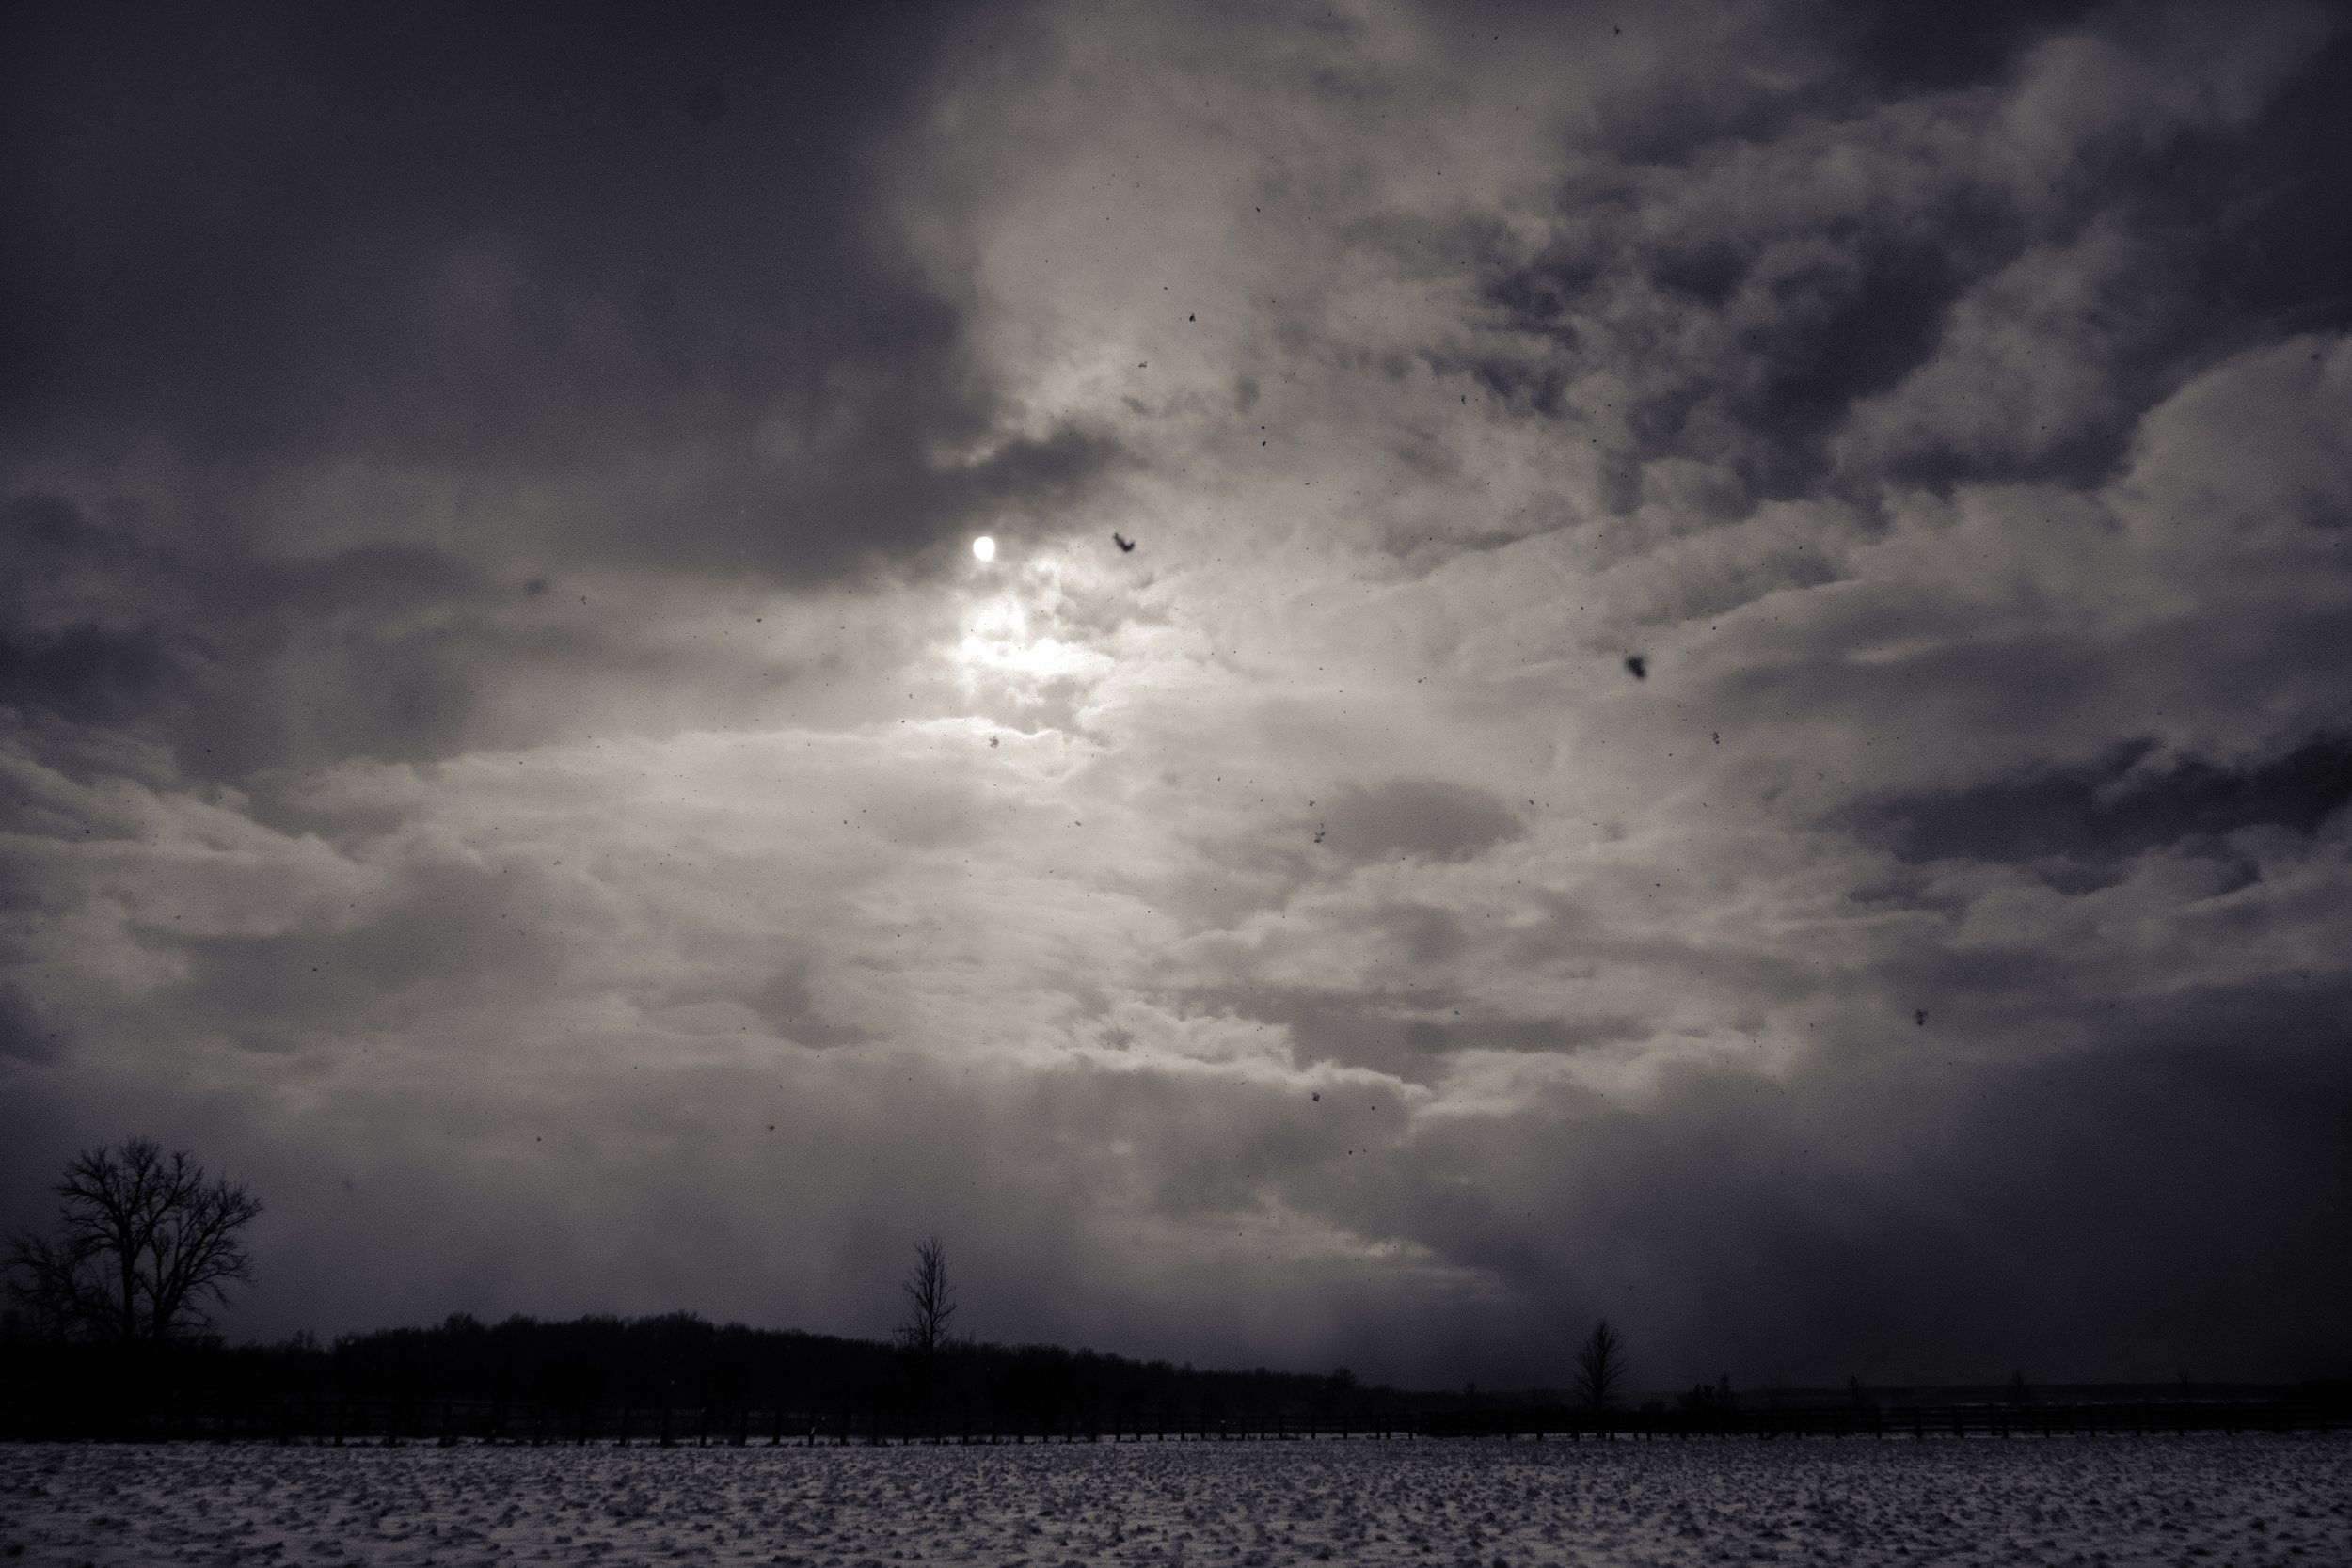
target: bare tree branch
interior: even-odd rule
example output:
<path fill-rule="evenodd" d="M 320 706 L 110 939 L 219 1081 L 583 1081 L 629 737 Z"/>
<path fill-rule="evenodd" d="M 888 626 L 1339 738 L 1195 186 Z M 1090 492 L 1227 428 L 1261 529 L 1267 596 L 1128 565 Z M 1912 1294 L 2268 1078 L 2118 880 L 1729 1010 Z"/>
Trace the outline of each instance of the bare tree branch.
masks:
<path fill-rule="evenodd" d="M 1626 1378 L 1619 1334 L 1604 1320 L 1597 1323 L 1576 1354 L 1577 1391 L 1582 1402 L 1595 1411 L 1605 1410 Z"/>
<path fill-rule="evenodd" d="M 83 1338 L 88 1324 L 103 1316 L 107 1305 L 103 1275 L 91 1267 L 90 1254 L 66 1235 L 45 1236 L 20 1228 L 9 1232 L 6 1266 L 8 1293 L 24 1307 L 31 1329 L 44 1338 Z"/>
<path fill-rule="evenodd" d="M 261 1203 L 241 1185 L 221 1178 L 208 1180 L 200 1164 L 185 1149 L 166 1153 L 152 1138 L 134 1137 L 114 1148 L 85 1150 L 70 1161 L 55 1191 L 60 1201 L 56 1227 L 47 1238 L 20 1230 L 8 1240 L 8 1287 L 43 1331 L 69 1338 L 119 1341 L 157 1340 L 212 1326 L 208 1305 L 225 1301 L 227 1285 L 252 1278 L 252 1260 L 238 1241 L 239 1232 L 263 1211 Z"/>
<path fill-rule="evenodd" d="M 236 1233 L 262 1212 L 262 1204 L 243 1189 L 222 1178 L 203 1185 L 191 1185 L 169 1219 L 154 1232 L 147 1278 L 150 1333 L 155 1338 L 212 1327 L 213 1319 L 203 1304 L 225 1302 L 227 1284 L 252 1280 L 251 1257 L 236 1243 Z"/>
<path fill-rule="evenodd" d="M 957 1310 L 954 1288 L 948 1277 L 944 1244 L 935 1234 L 916 1243 L 917 1259 L 900 1286 L 908 1304 L 907 1314 L 896 1327 L 899 1344 L 917 1353 L 927 1364 L 950 1341 L 949 1324 Z"/>

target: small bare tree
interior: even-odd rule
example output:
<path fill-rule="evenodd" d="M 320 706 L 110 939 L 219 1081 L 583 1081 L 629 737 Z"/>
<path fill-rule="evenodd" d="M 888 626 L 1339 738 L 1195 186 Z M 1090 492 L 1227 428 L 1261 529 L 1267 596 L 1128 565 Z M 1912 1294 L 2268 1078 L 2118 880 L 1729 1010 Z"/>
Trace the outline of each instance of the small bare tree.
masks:
<path fill-rule="evenodd" d="M 927 1365 L 950 1342 L 950 1323 L 958 1308 L 953 1286 L 948 1276 L 944 1244 L 935 1234 L 916 1243 L 917 1259 L 902 1282 L 901 1289 L 908 1305 L 906 1315 L 897 1326 L 898 1342 L 919 1355 Z"/>
<path fill-rule="evenodd" d="M 252 1279 L 252 1262 L 238 1237 L 263 1208 L 243 1185 L 208 1175 L 188 1150 L 164 1151 L 153 1139 L 135 1136 L 117 1147 L 87 1149 L 72 1159 L 55 1191 L 60 1201 L 57 1223 L 47 1236 L 19 1229 L 8 1236 L 6 1264 L 9 1292 L 24 1306 L 36 1329 L 58 1337 L 126 1343 L 155 1342 L 213 1326 L 208 1307 L 225 1302 L 227 1285 Z"/>
<path fill-rule="evenodd" d="M 1626 1377 L 1619 1334 L 1605 1320 L 1597 1322 L 1576 1353 L 1576 1388 L 1582 1402 L 1595 1411 L 1605 1410 Z"/>

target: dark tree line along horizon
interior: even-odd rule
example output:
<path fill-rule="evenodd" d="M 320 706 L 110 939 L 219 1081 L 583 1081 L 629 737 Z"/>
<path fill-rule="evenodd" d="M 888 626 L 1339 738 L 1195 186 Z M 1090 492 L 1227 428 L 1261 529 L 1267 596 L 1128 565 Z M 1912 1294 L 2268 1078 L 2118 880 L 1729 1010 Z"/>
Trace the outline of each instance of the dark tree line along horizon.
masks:
<path fill-rule="evenodd" d="M 492 1325 L 457 1312 L 437 1324 L 344 1334 L 326 1347 L 306 1333 L 276 1346 L 226 1346 L 211 1332 L 230 1286 L 255 1279 L 242 1233 L 264 1207 L 241 1182 L 209 1175 L 194 1155 L 136 1136 L 74 1155 L 52 1189 L 59 1208 L 51 1230 L 10 1232 L 5 1260 L 11 1305 L 0 1323 L 9 1388 L 46 1389 L 53 1402 L 102 1386 L 117 1406 L 203 1386 L 216 1396 L 419 1403 L 461 1399 L 549 1409 L 786 1408 L 810 1418 L 896 1412 L 904 1419 L 1010 1421 L 1033 1430 L 1056 1421 L 1372 1419 L 1372 1411 L 1527 1408 L 1607 1413 L 1627 1397 L 1629 1370 L 1621 1330 L 1597 1321 L 1569 1356 L 1567 1387 L 1482 1395 L 1470 1384 L 1458 1394 L 1362 1386 L 1345 1367 L 1322 1374 L 1250 1370 L 1208 1370 L 1053 1345 L 980 1343 L 954 1329 L 961 1307 L 943 1239 L 926 1235 L 900 1283 L 903 1312 L 887 1341 L 707 1322 L 691 1313 L 546 1321 L 517 1315 Z M 1720 1416 L 1740 1407 L 1727 1376 L 1676 1396 L 1672 1408 L 1683 1416 Z M 1859 1379 L 1850 1380 L 1845 1401 L 1858 1409 L 1870 1402 Z M 2029 1394 L 2020 1372 L 2007 1397 L 2022 1406 Z"/>
<path fill-rule="evenodd" d="M 166 1151 L 152 1137 L 134 1136 L 75 1154 L 52 1190 L 58 1202 L 56 1221 L 47 1234 L 20 1227 L 7 1237 L 7 1286 L 12 1301 L 8 1336 L 70 1343 L 156 1346 L 209 1333 L 230 1285 L 253 1281 L 254 1266 L 241 1235 L 264 1207 L 242 1183 L 210 1175 L 188 1149 Z M 924 1400 L 941 1397 L 944 1362 L 1039 1357 L 1047 1347 L 977 1346 L 958 1338 L 952 1325 L 960 1308 L 943 1239 L 932 1233 L 914 1243 L 915 1259 L 899 1285 L 906 1307 L 892 1335 Z M 1597 1323 L 1577 1356 L 1577 1392 L 1589 1409 L 1605 1410 L 1623 1385 L 1624 1367 L 1616 1330 Z M 335 1351 L 399 1338 L 417 1331 L 397 1329 L 339 1338 Z M 1342 1368 L 1321 1383 L 1353 1390 L 1354 1375 Z M 802 1335 L 807 1341 L 850 1346 L 862 1341 Z M 1114 1355 L 1104 1365 L 1164 1367 L 1162 1362 L 1132 1363 Z M 645 1323 L 701 1322 L 690 1315 L 674 1314 Z M 1304 1374 L 1270 1374 L 1262 1368 L 1248 1376 L 1301 1378 Z M 474 1321 L 459 1313 L 442 1327 Z M 581 1325 L 619 1321 L 583 1317 Z"/>
<path fill-rule="evenodd" d="M 1365 1387 L 1343 1369 L 1328 1374 L 1208 1370 L 1053 1345 L 999 1345 L 950 1338 L 926 1362 L 900 1338 L 865 1339 L 710 1322 L 684 1312 L 644 1318 L 590 1317 L 549 1323 L 517 1315 L 493 1324 L 458 1313 L 435 1325 L 347 1334 L 326 1345 L 305 1335 L 266 1347 L 183 1338 L 126 1358 L 117 1346 L 0 1334 L 0 1407 L 12 1399 L 49 1413 L 17 1420 L 17 1426 L 72 1426 L 56 1415 L 86 1400 L 120 1412 L 119 1426 L 167 1424 L 171 1411 L 288 1410 L 317 1431 L 348 1419 L 356 1431 L 390 1429 L 430 1435 L 439 1408 L 453 1401 L 565 1433 L 591 1420 L 608 1437 L 628 1418 L 644 1438 L 672 1415 L 725 1428 L 759 1413 L 759 1430 L 866 1431 L 1059 1433 L 1224 1425 L 1250 1429 L 1353 1419 L 1361 1430 L 1384 1400 L 1400 1412 L 1421 1397 Z"/>
<path fill-rule="evenodd" d="M 399 1327 L 342 1335 L 326 1347 L 306 1333 L 275 1346 L 227 1346 L 211 1333 L 231 1285 L 253 1282 L 256 1269 L 241 1235 L 264 1207 L 241 1182 L 209 1175 L 194 1155 L 137 1135 L 75 1154 L 52 1190 L 59 1207 L 50 1230 L 17 1229 L 8 1236 L 5 1262 L 10 1306 L 0 1326 L 10 1391 L 70 1403 L 92 1392 L 122 1411 L 194 1397 L 383 1402 L 393 1406 L 472 1399 L 553 1409 L 788 1406 L 804 1416 L 915 1410 L 935 1421 L 946 1403 L 1034 1426 L 1068 1419 L 1139 1418 L 1144 1404 L 1194 1420 L 1311 1413 L 1359 1392 L 1352 1374 L 1207 1371 L 1055 1346 L 977 1344 L 953 1331 L 959 1307 L 944 1241 L 926 1236 L 900 1287 L 906 1308 L 889 1342 L 708 1323 L 690 1313 L 544 1322 L 518 1315 L 489 1326 L 461 1312 L 430 1328 Z"/>

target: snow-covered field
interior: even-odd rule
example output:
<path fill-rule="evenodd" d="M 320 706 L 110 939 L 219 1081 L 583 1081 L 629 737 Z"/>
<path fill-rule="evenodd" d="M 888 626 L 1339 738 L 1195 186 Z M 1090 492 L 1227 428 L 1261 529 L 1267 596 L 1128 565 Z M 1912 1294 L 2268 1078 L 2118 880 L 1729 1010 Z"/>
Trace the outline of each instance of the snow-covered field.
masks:
<path fill-rule="evenodd" d="M 2352 1438 L 2215 1436 L 2169 1438 L 1635 1443 L 1323 1443 L 865 1449 L 0 1447 L 0 1551 L 10 1563 L 573 1563 L 983 1564 L 1274 1563 L 1681 1564 L 1761 1561 L 1867 1563 L 2352 1563 Z"/>

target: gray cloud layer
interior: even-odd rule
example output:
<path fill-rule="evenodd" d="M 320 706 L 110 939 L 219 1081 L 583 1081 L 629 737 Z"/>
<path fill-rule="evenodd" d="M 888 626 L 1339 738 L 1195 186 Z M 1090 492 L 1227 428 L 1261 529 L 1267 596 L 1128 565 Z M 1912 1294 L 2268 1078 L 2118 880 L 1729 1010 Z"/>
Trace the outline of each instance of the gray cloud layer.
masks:
<path fill-rule="evenodd" d="M 893 12 L 884 26 L 761 10 L 648 14 L 21 10 L 8 22 L 0 250 L 0 1162 L 13 1215 L 72 1147 L 150 1129 L 250 1176 L 271 1202 L 243 1333 L 485 1312 L 670 1308 L 878 1332 L 909 1236 L 948 1235 L 978 1333 L 1422 1380 L 1563 1381 L 1563 1339 L 1597 1311 L 1626 1323 L 1641 1380 L 2306 1374 L 2344 1369 L 2347 1043 L 2352 652 L 2347 34 L 2321 8 L 1997 8 L 1922 29 L 1804 5 L 1770 9 Z"/>

